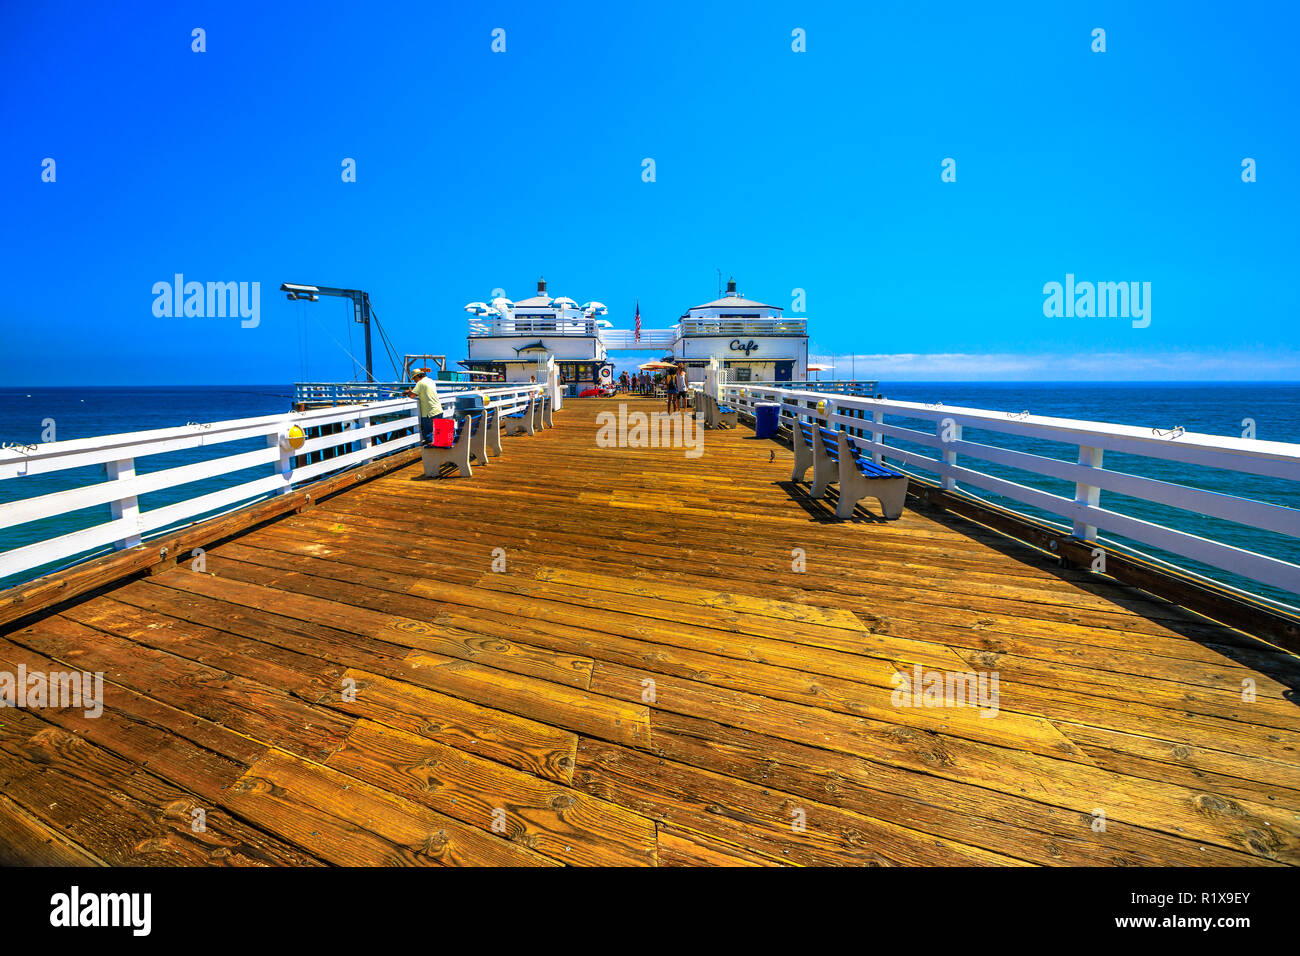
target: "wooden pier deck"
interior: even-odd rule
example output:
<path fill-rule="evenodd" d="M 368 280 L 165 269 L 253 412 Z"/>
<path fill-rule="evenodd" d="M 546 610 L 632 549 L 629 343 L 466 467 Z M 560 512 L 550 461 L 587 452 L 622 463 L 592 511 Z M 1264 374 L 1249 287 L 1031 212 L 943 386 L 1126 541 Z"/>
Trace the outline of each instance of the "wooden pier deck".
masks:
<path fill-rule="evenodd" d="M 834 510 L 789 483 L 790 452 L 745 430 L 706 433 L 705 452 L 597 448 L 595 416 L 614 400 L 571 401 L 537 437 L 504 438 L 505 454 L 467 480 L 424 480 L 416 463 L 211 547 L 203 573 L 182 566 L 124 581 L 0 635 L 0 671 L 103 671 L 104 715 L 52 709 L 0 711 L 0 862 L 33 864 L 938 865 L 1264 865 L 1300 863 L 1300 660 L 1148 594 L 1055 565 L 1041 553 L 949 512 L 907 510 L 899 522 L 827 520 Z M 998 672 L 999 711 L 892 706 L 893 676 L 917 667 L 940 672 Z"/>

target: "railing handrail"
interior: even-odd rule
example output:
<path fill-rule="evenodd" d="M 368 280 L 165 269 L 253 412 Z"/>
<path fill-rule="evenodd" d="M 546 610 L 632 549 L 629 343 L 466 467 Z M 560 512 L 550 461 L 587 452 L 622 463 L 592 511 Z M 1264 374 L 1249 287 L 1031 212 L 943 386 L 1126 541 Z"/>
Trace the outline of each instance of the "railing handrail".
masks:
<path fill-rule="evenodd" d="M 725 331 L 740 331 L 793 333 L 800 334 L 805 333 L 807 328 L 807 319 L 798 319 L 778 317 L 735 318 L 729 317 L 690 317 L 679 320 L 678 329 L 685 334 L 709 333 L 725 326 Z"/>
<path fill-rule="evenodd" d="M 757 400 L 776 400 L 788 424 L 797 416 L 859 433 L 854 440 L 877 461 L 888 460 L 939 475 L 943 488 L 959 492 L 958 481 L 1073 521 L 1074 537 L 1095 543 L 1101 530 L 1300 595 L 1300 565 L 1102 507 L 1099 494 L 1103 491 L 1300 539 L 1300 509 L 1104 467 L 1103 452 L 1109 451 L 1300 482 L 1300 444 L 1194 433 L 1174 426 L 1162 429 L 973 408 L 860 397 L 818 391 L 729 382 L 719 386 L 723 398 L 750 411 Z M 963 437 L 964 427 L 1065 444 L 1078 448 L 1078 461 L 1046 457 L 1021 450 L 971 441 Z M 1006 466 L 1043 477 L 1075 482 L 1074 499 L 1022 484 L 957 463 L 959 457 Z M 884 421 L 886 415 L 936 423 L 935 433 Z M 938 451 L 934 458 L 886 442 L 888 436 Z"/>
<path fill-rule="evenodd" d="M 296 424 L 307 426 L 332 423 L 334 417 L 355 415 L 356 409 L 365 408 L 372 415 L 401 409 L 412 403 L 412 399 L 395 399 L 382 402 L 314 409 L 248 418 L 203 423 L 195 422 L 180 426 L 67 440 L 0 449 L 0 480 L 100 463 L 121 458 L 163 453 L 247 438 L 266 433 L 267 428 Z M 31 470 L 33 463 L 61 462 L 35 472 Z"/>
<path fill-rule="evenodd" d="M 512 318 L 471 316 L 469 320 L 469 335 L 473 337 L 489 335 L 512 335 L 535 334 L 586 336 L 597 336 L 601 328 L 595 319 L 581 318 L 562 318 L 542 316 L 517 315 Z"/>
<path fill-rule="evenodd" d="M 1044 434 L 1027 434 L 1027 428 L 1059 433 L 1061 437 L 1048 438 L 1068 444 L 1078 444 L 1064 435 L 1074 432 L 1097 438 L 1118 438 L 1163 447 L 1198 447 L 1234 454 L 1300 463 L 1300 444 L 1212 435 L 1185 431 L 1174 425 L 1163 428 L 1125 425 L 953 406 L 839 395 L 837 404 L 936 421 L 951 417 L 959 424 L 975 424 L 982 428 L 1030 437 L 1049 437 Z M 824 400 L 827 392 L 805 390 L 801 391 L 747 383 L 727 383 L 722 387 L 742 387 L 789 392 L 793 396 Z M 1300 479 L 1300 475 L 1275 475 L 1279 477 Z M 1152 452 L 1151 457 L 1170 457 Z M 1184 463 L 1200 464 L 1199 460 Z"/>
<path fill-rule="evenodd" d="M 247 505 L 334 473 L 419 444 L 415 398 L 403 398 L 377 402 L 350 404 L 261 416 L 0 449 L 0 480 L 13 480 L 93 465 L 104 465 L 107 479 L 0 504 L 0 530 L 107 504 L 111 510 L 111 520 L 0 552 L 0 579 L 105 547 L 129 548 L 156 534 L 168 532 L 220 509 Z M 264 476 L 146 510 L 139 508 L 140 496 L 265 465 L 272 469 Z M 266 445 L 138 475 L 136 459 L 257 438 Z M 504 415 L 526 406 L 529 396 L 542 393 L 542 383 L 521 383 L 502 387 L 472 388 L 455 395 L 477 395 Z M 341 425 L 340 431 L 303 438 L 296 448 L 287 440 L 289 428 Z M 319 451 L 321 460 L 308 460 Z"/>
<path fill-rule="evenodd" d="M 602 329 L 600 333 L 600 339 L 606 346 L 619 349 L 633 349 L 637 348 L 652 349 L 672 345 L 678 338 L 677 329 L 643 329 L 638 340 L 635 330 Z"/>

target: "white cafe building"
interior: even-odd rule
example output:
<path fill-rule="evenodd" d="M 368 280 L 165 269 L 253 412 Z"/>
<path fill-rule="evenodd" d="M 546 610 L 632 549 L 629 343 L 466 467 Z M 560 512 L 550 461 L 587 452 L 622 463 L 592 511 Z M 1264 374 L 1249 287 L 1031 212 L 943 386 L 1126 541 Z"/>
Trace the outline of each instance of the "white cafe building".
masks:
<path fill-rule="evenodd" d="M 726 367 L 730 381 L 805 381 L 807 376 L 808 340 L 806 320 L 782 318 L 782 308 L 746 298 L 737 291 L 734 277 L 721 298 L 687 309 L 674 327 L 640 331 L 613 329 L 604 304 L 592 301 L 581 305 L 569 297 L 550 297 L 543 277 L 534 296 L 515 302 L 503 298 L 467 304 L 471 324 L 467 341 L 468 356 L 460 363 L 465 369 L 495 373 L 512 382 L 543 380 L 548 359 L 554 357 L 562 381 L 570 383 L 608 382 L 612 376 L 611 352 L 639 352 L 686 365 L 688 381 L 702 381 L 710 359 L 715 357 Z"/>
<path fill-rule="evenodd" d="M 509 382 L 528 382 L 533 375 L 542 382 L 548 357 L 554 357 L 562 382 L 591 382 L 609 379 L 612 365 L 607 358 L 607 347 L 603 334 L 612 324 L 604 318 L 606 307 L 598 302 L 579 304 L 569 297 L 550 297 L 545 278 L 540 278 L 535 295 L 515 302 L 505 298 L 494 298 L 491 303 L 473 302 L 464 307 L 470 315 L 466 358 L 459 363 L 468 370 L 496 373 Z"/>
<path fill-rule="evenodd" d="M 783 319 L 781 308 L 750 299 L 737 292 L 735 278 L 728 280 L 726 293 L 720 298 L 688 309 L 679 321 L 671 350 L 672 360 L 685 363 L 689 382 L 702 381 L 710 358 L 717 358 L 729 372 L 728 380 L 762 382 L 807 380 L 808 340 L 806 319 Z"/>

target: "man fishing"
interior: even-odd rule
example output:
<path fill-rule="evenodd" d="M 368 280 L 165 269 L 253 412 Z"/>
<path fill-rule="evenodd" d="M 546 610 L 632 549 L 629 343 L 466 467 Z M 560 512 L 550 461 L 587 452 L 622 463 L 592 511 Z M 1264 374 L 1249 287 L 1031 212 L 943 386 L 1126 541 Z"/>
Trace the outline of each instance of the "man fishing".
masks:
<path fill-rule="evenodd" d="M 416 398 L 418 402 L 418 412 L 421 443 L 426 446 L 431 445 L 433 440 L 433 419 L 441 416 L 443 410 L 433 382 L 422 369 L 414 369 L 412 373 L 412 379 L 415 384 L 413 389 L 406 392 L 406 396 Z"/>

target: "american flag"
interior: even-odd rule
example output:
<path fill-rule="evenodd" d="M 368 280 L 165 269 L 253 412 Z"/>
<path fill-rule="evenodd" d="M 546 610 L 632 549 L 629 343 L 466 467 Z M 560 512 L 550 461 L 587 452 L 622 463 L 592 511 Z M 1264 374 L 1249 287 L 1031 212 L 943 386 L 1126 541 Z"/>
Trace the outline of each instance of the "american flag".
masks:
<path fill-rule="evenodd" d="M 639 310 L 639 300 L 637 300 L 635 319 L 635 336 L 634 340 L 639 343 L 641 334 L 641 318 Z"/>

